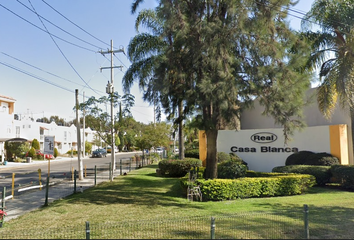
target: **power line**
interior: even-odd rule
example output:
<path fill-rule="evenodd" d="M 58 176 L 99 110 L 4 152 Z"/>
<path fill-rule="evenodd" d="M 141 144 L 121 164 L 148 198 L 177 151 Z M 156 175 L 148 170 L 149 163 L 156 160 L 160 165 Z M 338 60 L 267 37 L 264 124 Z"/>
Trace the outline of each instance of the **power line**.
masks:
<path fill-rule="evenodd" d="M 42 31 L 46 32 L 48 34 L 52 37 L 56 37 L 56 38 L 65 42 L 72 45 L 85 50 L 92 52 L 97 52 L 94 50 L 92 50 L 78 45 L 70 42 L 53 34 L 49 33 L 48 31 L 43 29 L 32 23 L 26 19 L 20 16 L 11 10 L 4 6 L 5 5 L 0 4 L 1 8 L 2 7 L 19 18 L 35 27 Z"/>
<path fill-rule="evenodd" d="M 30 64 L 26 62 L 12 56 L 3 52 L 1 52 L 2 54 L 7 56 L 18 61 L 31 67 L 46 73 L 63 80 L 67 81 L 71 83 L 76 84 L 80 86 L 85 86 L 78 83 L 74 82 L 68 79 L 66 79 L 57 75 L 44 70 L 40 68 Z"/>
<path fill-rule="evenodd" d="M 56 42 L 52 36 L 49 32 L 45 25 L 39 16 L 38 17 L 42 23 L 50 37 L 51 37 L 52 40 L 55 44 L 62 55 L 74 71 L 79 77 L 87 86 L 88 87 L 97 94 L 98 94 L 92 87 L 88 85 L 88 84 L 81 76 L 74 67 L 65 55 Z M 28 0 L 34 10 L 37 15 L 38 15 L 37 12 L 33 6 L 31 2 L 31 0 Z"/>
<path fill-rule="evenodd" d="M 18 0 L 16 1 L 26 8 L 37 15 L 39 18 L 43 19 L 52 25 L 56 27 L 62 31 L 75 38 L 87 44 L 97 48 L 100 49 L 100 47 L 90 43 L 72 34 L 58 26 L 42 16 L 38 14 L 38 13 L 31 9 L 27 6 Z"/>
<path fill-rule="evenodd" d="M 71 23 L 75 26 L 77 27 L 95 39 L 108 46 L 110 46 L 109 44 L 99 39 L 88 32 L 70 20 L 58 11 L 55 9 L 53 7 L 43 0 L 41 1 L 43 2 L 56 12 L 61 16 Z"/>
<path fill-rule="evenodd" d="M 0 63 L 1 64 L 17 71 L 32 77 L 39 80 L 47 83 L 54 86 L 70 92 L 73 93 L 74 93 L 74 91 L 70 89 L 64 87 L 50 81 L 42 78 L 33 74 L 30 73 L 24 70 L 20 69 L 17 67 L 11 65 L 7 63 L 1 62 Z"/>

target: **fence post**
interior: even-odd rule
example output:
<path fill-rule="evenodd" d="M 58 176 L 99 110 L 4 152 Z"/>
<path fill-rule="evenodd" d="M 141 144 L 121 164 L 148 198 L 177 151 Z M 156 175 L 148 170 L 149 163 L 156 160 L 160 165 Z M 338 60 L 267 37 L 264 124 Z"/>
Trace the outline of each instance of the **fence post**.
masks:
<path fill-rule="evenodd" d="M 122 175 L 122 159 L 120 159 L 120 175 Z"/>
<path fill-rule="evenodd" d="M 96 187 L 97 179 L 97 165 L 95 165 L 94 172 L 94 184 Z"/>
<path fill-rule="evenodd" d="M 86 239 L 90 239 L 90 226 L 88 221 L 86 221 Z"/>
<path fill-rule="evenodd" d="M 1 204 L 2 202 L 1 207 L 3 211 L 5 208 L 5 199 L 6 191 L 6 187 L 3 187 L 2 197 L 2 201 Z"/>
<path fill-rule="evenodd" d="M 310 239 L 309 234 L 309 225 L 308 216 L 309 212 L 308 205 L 304 204 L 304 223 L 305 233 L 305 237 L 306 239 Z"/>
<path fill-rule="evenodd" d="M 215 218 L 213 217 L 211 217 L 211 239 L 215 239 Z"/>
<path fill-rule="evenodd" d="M 130 159 L 129 162 L 129 172 L 131 172 L 131 170 L 132 158 L 128 158 Z"/>
<path fill-rule="evenodd" d="M 75 168 L 74 173 L 74 193 L 76 193 L 76 183 L 77 175 L 77 171 Z"/>
<path fill-rule="evenodd" d="M 47 176 L 46 189 L 45 200 L 45 204 L 43 205 L 48 206 L 48 202 L 49 188 L 49 175 Z"/>

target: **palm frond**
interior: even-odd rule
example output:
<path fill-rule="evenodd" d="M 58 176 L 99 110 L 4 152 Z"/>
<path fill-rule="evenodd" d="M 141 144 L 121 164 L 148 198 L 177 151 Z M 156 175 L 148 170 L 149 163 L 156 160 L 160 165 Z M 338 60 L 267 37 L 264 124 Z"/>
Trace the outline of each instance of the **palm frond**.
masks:
<path fill-rule="evenodd" d="M 318 87 L 317 92 L 317 100 L 319 109 L 322 114 L 328 119 L 330 119 L 335 107 L 337 100 L 338 95 L 335 83 L 331 82 L 330 78 L 325 78 L 324 82 Z"/>

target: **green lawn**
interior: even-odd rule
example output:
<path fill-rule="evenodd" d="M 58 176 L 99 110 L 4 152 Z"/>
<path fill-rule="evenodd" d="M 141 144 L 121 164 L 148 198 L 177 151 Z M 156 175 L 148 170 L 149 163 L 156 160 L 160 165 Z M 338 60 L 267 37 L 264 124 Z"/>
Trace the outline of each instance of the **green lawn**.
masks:
<path fill-rule="evenodd" d="M 18 231 L 24 232 L 36 226 L 40 226 L 44 229 L 67 226 L 84 226 L 87 220 L 92 224 L 98 223 L 121 222 L 148 220 L 162 220 L 168 218 L 184 218 L 198 216 L 209 216 L 253 212 L 290 212 L 298 212 L 302 217 L 304 204 L 309 205 L 310 236 L 318 236 L 315 238 L 352 238 L 351 230 L 354 220 L 354 192 L 344 191 L 337 189 L 314 187 L 306 193 L 301 195 L 281 197 L 241 199 L 232 201 L 208 202 L 188 201 L 186 196 L 182 195 L 178 178 L 165 178 L 156 176 L 157 163 L 134 171 L 125 175 L 116 177 L 113 182 L 106 182 L 84 191 L 54 202 L 45 207 L 6 222 L 4 227 L 0 229 L 0 235 Z"/>

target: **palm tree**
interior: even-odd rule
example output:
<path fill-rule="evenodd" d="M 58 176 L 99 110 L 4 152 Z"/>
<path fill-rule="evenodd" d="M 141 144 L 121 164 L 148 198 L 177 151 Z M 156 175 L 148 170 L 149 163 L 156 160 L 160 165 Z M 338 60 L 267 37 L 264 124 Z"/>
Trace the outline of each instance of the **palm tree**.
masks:
<path fill-rule="evenodd" d="M 179 148 L 179 158 L 184 159 L 183 124 L 184 117 L 187 110 L 184 109 L 183 100 L 185 96 L 184 91 L 186 85 L 183 77 L 179 74 L 184 68 L 179 56 L 180 48 L 178 48 L 174 41 L 174 31 L 169 30 L 175 28 L 176 22 L 170 21 L 168 24 L 165 20 L 170 13 L 169 11 L 163 12 L 161 8 L 157 7 L 155 11 L 151 10 L 143 10 L 139 12 L 136 23 L 136 28 L 138 32 L 140 24 L 147 27 L 152 33 L 141 33 L 135 36 L 131 41 L 128 48 L 128 54 L 132 64 L 127 71 L 123 78 L 123 87 L 127 93 L 135 80 L 138 81 L 140 89 L 144 92 L 143 99 L 156 105 L 158 117 L 162 113 L 159 111 L 162 107 L 169 120 L 173 119 L 174 124 L 178 124 Z M 134 13 L 137 6 L 141 1 L 136 1 L 132 7 L 132 13 Z M 169 23 L 174 25 L 170 27 Z"/>
<path fill-rule="evenodd" d="M 330 118 L 338 101 L 341 108 L 348 110 L 351 117 L 351 126 L 352 138 L 354 139 L 354 43 L 354 19 L 351 17 L 354 15 L 353 0 L 351 5 L 348 1 L 340 0 L 336 1 L 328 0 L 319 0 L 314 3 L 302 22 L 303 31 L 302 36 L 309 40 L 312 45 L 312 53 L 307 63 L 306 67 L 311 70 L 319 69 L 319 80 L 320 84 L 317 90 L 317 101 L 320 110 L 326 118 Z M 314 32 L 310 30 L 312 25 L 311 23 L 317 23 L 320 27 L 321 31 Z"/>

